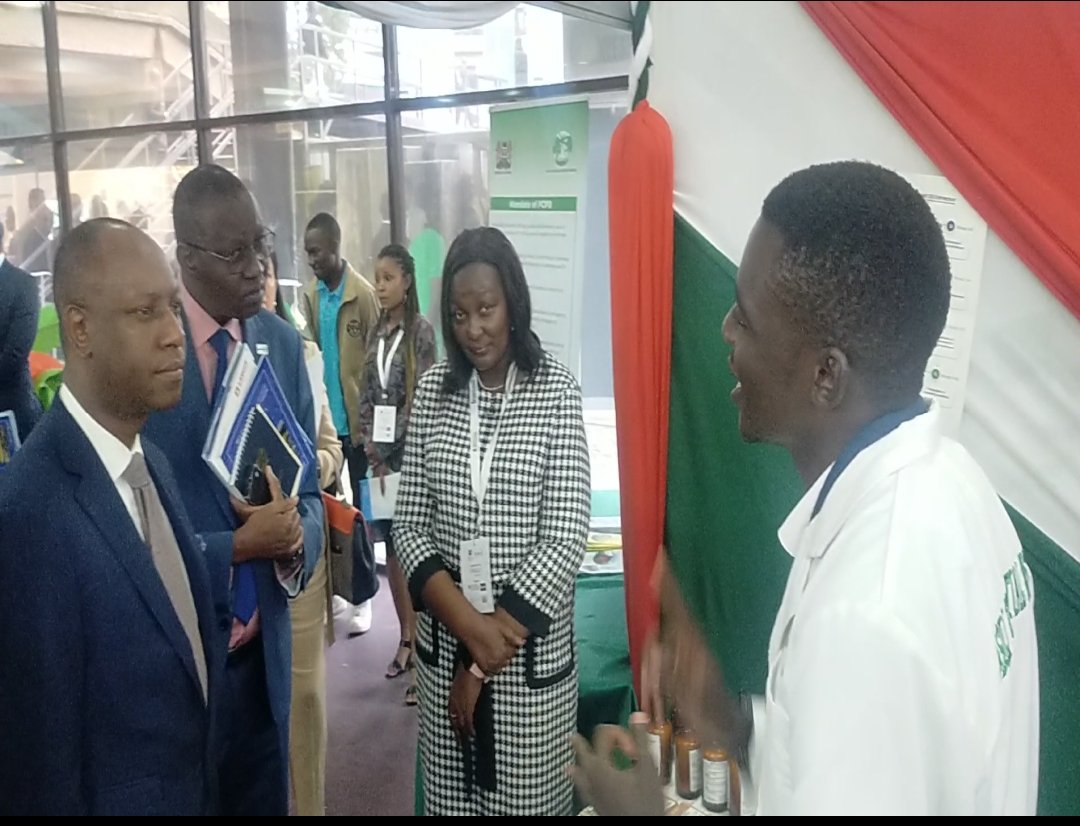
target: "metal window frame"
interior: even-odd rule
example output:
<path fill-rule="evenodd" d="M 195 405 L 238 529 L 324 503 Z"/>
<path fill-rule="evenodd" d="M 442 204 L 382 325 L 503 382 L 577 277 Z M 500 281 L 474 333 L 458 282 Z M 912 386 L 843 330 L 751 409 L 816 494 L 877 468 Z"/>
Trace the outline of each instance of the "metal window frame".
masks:
<path fill-rule="evenodd" d="M 195 118 L 89 129 L 66 129 L 65 122 L 56 0 L 43 0 L 41 10 L 48 93 L 50 128 L 46 133 L 0 138 L 4 147 L 51 143 L 61 237 L 70 230 L 72 221 L 67 144 L 74 142 L 162 132 L 195 131 L 199 163 L 209 162 L 213 130 L 232 127 L 335 118 L 384 115 L 391 228 L 391 237 L 398 243 L 405 237 L 404 147 L 401 113 L 412 111 L 498 104 L 628 90 L 630 78 L 625 74 L 562 83 L 408 98 L 400 96 L 397 27 L 383 24 L 384 100 L 236 115 L 214 118 L 209 116 L 205 30 L 205 0 L 188 0 Z M 558 3 L 533 3 L 555 9 Z M 615 25 L 611 18 L 594 21 Z"/>

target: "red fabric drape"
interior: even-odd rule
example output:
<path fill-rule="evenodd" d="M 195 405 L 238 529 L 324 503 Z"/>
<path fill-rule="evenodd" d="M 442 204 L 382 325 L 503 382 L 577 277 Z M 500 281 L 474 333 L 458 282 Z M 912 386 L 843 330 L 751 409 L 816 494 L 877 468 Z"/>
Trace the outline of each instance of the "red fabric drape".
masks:
<path fill-rule="evenodd" d="M 1074 315 L 1080 318 L 1080 4 L 1060 2 L 802 2 L 803 7 L 893 115 L 999 235 Z"/>
<path fill-rule="evenodd" d="M 671 131 L 664 118 L 643 101 L 617 126 L 611 142 L 609 166 L 609 209 L 614 381 L 620 479 L 622 533 L 629 640 L 635 684 L 638 690 L 642 639 L 658 617 L 658 601 L 649 583 L 663 534 L 666 499 L 672 323 L 673 217 L 673 156 Z"/>

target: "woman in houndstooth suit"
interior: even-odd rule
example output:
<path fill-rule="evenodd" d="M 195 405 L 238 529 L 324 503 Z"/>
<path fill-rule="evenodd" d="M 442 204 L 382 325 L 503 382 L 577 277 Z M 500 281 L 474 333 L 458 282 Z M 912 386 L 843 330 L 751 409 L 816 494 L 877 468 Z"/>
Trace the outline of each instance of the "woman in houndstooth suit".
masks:
<path fill-rule="evenodd" d="M 531 330 L 530 300 L 521 262 L 507 238 L 495 228 L 465 230 L 450 247 L 444 268 L 442 299 L 443 325 L 448 360 L 432 368 L 421 380 L 416 394 L 395 516 L 394 537 L 418 614 L 417 644 L 421 750 L 427 815 L 565 815 L 571 812 L 573 790 L 564 769 L 572 760 L 569 740 L 576 727 L 578 685 L 573 620 L 575 578 L 585 550 L 590 509 L 589 465 L 579 388 L 571 373 L 543 350 Z"/>

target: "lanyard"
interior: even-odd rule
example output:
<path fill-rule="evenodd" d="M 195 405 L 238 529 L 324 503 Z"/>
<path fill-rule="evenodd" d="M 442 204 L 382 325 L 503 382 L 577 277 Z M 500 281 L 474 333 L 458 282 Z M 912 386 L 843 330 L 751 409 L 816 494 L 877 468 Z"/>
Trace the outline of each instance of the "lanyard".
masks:
<path fill-rule="evenodd" d="M 512 363 L 507 372 L 503 397 L 494 431 L 485 449 L 481 461 L 479 411 L 479 378 L 474 370 L 469 384 L 470 446 L 470 478 L 473 492 L 481 509 L 490 479 L 494 455 L 504 413 L 510 402 L 515 383 L 517 370 L 516 365 Z"/>
<path fill-rule="evenodd" d="M 399 329 L 389 352 L 384 361 L 385 342 L 385 338 L 379 337 L 377 353 L 377 367 L 380 384 L 384 392 L 383 394 L 385 399 L 389 380 L 389 374 L 396 351 L 403 337 L 403 330 Z"/>

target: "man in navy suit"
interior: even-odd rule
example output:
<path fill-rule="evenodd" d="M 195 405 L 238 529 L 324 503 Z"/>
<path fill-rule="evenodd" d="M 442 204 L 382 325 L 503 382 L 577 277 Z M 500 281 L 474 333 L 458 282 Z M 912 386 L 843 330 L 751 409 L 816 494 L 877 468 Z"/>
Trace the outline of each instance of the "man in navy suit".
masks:
<path fill-rule="evenodd" d="M 33 391 L 29 369 L 28 358 L 37 333 L 39 303 L 36 283 L 30 274 L 12 264 L 3 253 L 4 228 L 0 223 L 0 411 L 13 410 L 20 438 L 24 442 L 43 411 Z"/>
<path fill-rule="evenodd" d="M 162 252 L 148 236 L 123 221 L 99 219 L 75 228 L 60 247 L 53 281 L 67 363 L 59 398 L 0 477 L 0 796 L 0 815 L 197 815 L 215 812 L 214 696 L 221 686 L 218 625 L 202 546 L 184 513 L 167 460 L 139 434 L 148 415 L 180 402 L 185 352 L 178 289 Z"/>
<path fill-rule="evenodd" d="M 314 469 L 303 477 L 298 496 L 255 507 L 230 500 L 226 489 L 201 458 L 214 404 L 229 359 L 237 346 L 249 346 L 256 357 L 266 354 L 300 426 L 315 440 L 314 405 L 299 334 L 275 314 L 262 310 L 264 262 L 270 251 L 271 235 L 261 224 L 251 195 L 237 177 L 219 166 L 205 165 L 188 172 L 174 194 L 173 217 L 181 277 L 187 356 L 183 394 L 179 407 L 152 415 L 145 431 L 165 452 L 181 483 L 180 493 L 197 532 L 203 540 L 215 599 L 231 605 L 233 618 L 222 634 L 227 641 L 221 758 L 219 764 L 222 810 L 227 815 L 286 815 L 288 798 L 287 764 L 291 670 L 291 630 L 287 599 L 299 592 L 322 552 L 323 520 L 321 497 Z"/>

